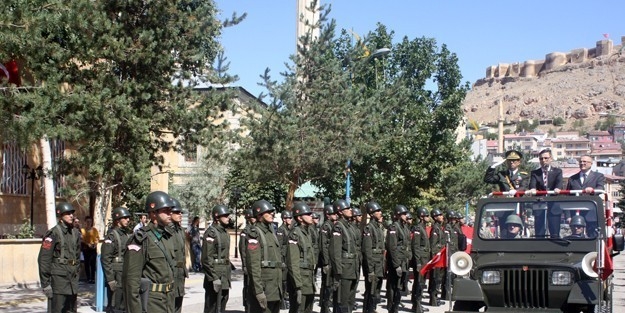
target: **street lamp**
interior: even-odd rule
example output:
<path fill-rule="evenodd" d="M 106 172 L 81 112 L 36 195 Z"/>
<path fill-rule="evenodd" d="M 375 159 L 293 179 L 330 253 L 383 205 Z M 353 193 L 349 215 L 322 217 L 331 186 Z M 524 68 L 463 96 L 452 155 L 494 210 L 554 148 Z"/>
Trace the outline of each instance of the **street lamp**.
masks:
<path fill-rule="evenodd" d="M 241 193 L 241 189 L 240 187 L 236 187 L 233 189 L 232 196 L 234 204 L 235 222 L 235 245 L 234 258 L 238 258 L 238 237 L 237 239 L 238 233 L 238 212 L 237 207 L 238 201 Z"/>
<path fill-rule="evenodd" d="M 369 56 L 370 60 L 374 60 L 374 61 L 379 58 L 382 58 L 390 53 L 392 51 L 388 48 L 384 48 L 386 47 L 377 49 Z M 375 76 L 376 90 L 377 88 L 377 79 L 378 81 L 377 74 L 377 67 L 374 63 Z"/>
<path fill-rule="evenodd" d="M 23 164 L 22 171 L 27 179 L 31 180 L 31 190 L 30 213 L 30 226 L 34 231 L 34 182 L 44 176 L 43 169 L 41 165 L 31 169 L 27 164 Z"/>

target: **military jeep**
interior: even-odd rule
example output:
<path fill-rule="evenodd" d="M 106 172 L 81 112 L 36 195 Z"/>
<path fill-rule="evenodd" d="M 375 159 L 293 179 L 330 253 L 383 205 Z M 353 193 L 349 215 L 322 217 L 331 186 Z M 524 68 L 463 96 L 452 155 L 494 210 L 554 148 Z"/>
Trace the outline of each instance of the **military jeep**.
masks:
<path fill-rule="evenodd" d="M 602 197 L 598 195 L 587 195 L 580 192 L 563 191 L 557 196 L 550 191 L 528 196 L 520 192 L 509 194 L 501 192 L 499 197 L 492 196 L 480 200 L 477 206 L 474 229 L 470 254 L 460 251 L 449 257 L 449 269 L 454 275 L 452 287 L 453 312 L 476 312 L 481 310 L 491 312 L 591 312 L 600 311 L 611 312 L 612 275 L 601 275 L 607 273 L 604 268 L 606 263 L 604 250 L 609 237 L 612 242 L 610 254 L 623 250 L 623 236 L 611 234 L 606 226 L 606 217 Z M 574 220 L 574 227 L 569 226 L 569 220 Z M 605 280 L 599 276 L 608 276 Z"/>

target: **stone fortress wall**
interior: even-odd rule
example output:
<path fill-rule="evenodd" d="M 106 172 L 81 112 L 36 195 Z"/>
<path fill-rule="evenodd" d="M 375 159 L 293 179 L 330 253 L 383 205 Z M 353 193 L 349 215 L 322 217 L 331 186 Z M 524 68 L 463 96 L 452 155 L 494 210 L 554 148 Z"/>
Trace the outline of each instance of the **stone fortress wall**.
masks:
<path fill-rule="evenodd" d="M 571 50 L 569 53 L 557 52 L 550 53 L 546 55 L 544 60 L 530 60 L 520 63 L 510 63 L 512 64 L 502 63 L 486 68 L 486 74 L 485 79 L 493 78 L 516 77 L 538 77 L 541 72 L 548 71 L 567 64 L 580 64 L 592 59 L 604 56 L 608 56 L 618 51 L 625 46 L 625 36 L 621 36 L 621 45 L 615 46 L 612 40 L 608 39 L 597 41 L 595 48 L 582 48 Z"/>

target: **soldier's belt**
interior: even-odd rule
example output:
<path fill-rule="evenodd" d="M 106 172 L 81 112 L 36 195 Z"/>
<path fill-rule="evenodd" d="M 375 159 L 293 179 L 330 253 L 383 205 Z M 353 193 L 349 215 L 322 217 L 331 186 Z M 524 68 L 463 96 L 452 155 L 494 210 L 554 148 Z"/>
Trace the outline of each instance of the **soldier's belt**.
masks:
<path fill-rule="evenodd" d="M 67 259 L 55 258 L 54 261 L 55 263 L 62 264 L 66 264 L 71 266 L 75 266 L 80 264 L 80 262 L 79 260 L 71 259 Z"/>
<path fill-rule="evenodd" d="M 307 262 L 300 262 L 300 265 L 299 263 L 300 268 L 309 269 L 315 270 L 314 269 L 314 265 L 310 264 Z"/>
<path fill-rule="evenodd" d="M 112 262 L 115 263 L 123 263 L 124 260 L 123 257 L 116 257 L 114 258 L 113 258 Z"/>
<path fill-rule="evenodd" d="M 349 253 L 343 252 L 342 255 L 343 258 L 346 258 L 351 259 L 356 257 L 356 254 L 354 253 Z"/>
<path fill-rule="evenodd" d="M 227 259 L 214 259 L 213 263 L 216 264 L 229 264 L 229 260 Z"/>
<path fill-rule="evenodd" d="M 264 268 L 279 268 L 283 267 L 283 263 L 279 261 L 261 261 L 261 267 Z"/>
<path fill-rule="evenodd" d="M 375 254 L 381 254 L 385 251 L 382 249 L 372 249 L 372 253 Z"/>
<path fill-rule="evenodd" d="M 157 284 L 153 283 L 152 283 L 150 287 L 150 291 L 153 292 L 168 293 L 173 290 L 174 283 Z"/>

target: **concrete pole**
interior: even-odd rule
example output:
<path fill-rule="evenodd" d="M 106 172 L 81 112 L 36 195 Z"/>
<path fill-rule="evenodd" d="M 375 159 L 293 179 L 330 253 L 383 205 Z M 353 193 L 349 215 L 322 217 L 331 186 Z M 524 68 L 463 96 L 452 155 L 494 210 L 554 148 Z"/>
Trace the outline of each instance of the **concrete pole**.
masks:
<path fill-rule="evenodd" d="M 499 109 L 498 130 L 498 153 L 503 153 L 504 151 L 504 146 L 503 125 L 504 120 L 503 115 L 503 101 L 501 100 L 497 100 L 499 105 Z"/>

